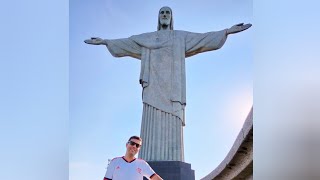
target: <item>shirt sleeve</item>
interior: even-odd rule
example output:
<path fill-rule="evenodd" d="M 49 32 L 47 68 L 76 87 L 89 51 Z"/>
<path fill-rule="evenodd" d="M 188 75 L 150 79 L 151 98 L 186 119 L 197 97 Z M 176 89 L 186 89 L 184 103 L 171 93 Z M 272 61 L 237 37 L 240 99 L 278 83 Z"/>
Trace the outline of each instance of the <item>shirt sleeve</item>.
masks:
<path fill-rule="evenodd" d="M 146 178 L 150 178 L 155 174 L 156 174 L 154 171 L 146 161 L 144 161 L 143 164 L 143 176 L 148 177 Z"/>
<path fill-rule="evenodd" d="M 116 164 L 114 159 L 113 159 L 108 166 L 107 169 L 104 179 L 111 180 L 112 180 L 115 167 L 115 163 Z"/>

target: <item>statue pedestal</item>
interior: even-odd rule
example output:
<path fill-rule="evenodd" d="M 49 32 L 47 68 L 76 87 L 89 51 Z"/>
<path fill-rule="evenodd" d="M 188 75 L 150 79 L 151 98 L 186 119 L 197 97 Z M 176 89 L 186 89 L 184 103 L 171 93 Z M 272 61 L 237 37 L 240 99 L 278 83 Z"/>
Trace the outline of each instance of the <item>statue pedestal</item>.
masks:
<path fill-rule="evenodd" d="M 165 180 L 195 180 L 195 177 L 194 170 L 191 169 L 191 164 L 179 161 L 148 161 L 149 164 L 157 174 L 158 174 Z"/>

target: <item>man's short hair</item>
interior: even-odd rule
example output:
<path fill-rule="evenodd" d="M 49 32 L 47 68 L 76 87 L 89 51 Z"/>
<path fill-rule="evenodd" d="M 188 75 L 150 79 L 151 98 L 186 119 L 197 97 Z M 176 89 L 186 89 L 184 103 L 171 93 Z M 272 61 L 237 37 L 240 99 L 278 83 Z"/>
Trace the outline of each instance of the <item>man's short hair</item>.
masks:
<path fill-rule="evenodd" d="M 141 138 L 138 136 L 131 136 L 128 141 L 132 140 L 130 139 L 135 139 L 141 141 L 142 143 L 142 138 Z"/>

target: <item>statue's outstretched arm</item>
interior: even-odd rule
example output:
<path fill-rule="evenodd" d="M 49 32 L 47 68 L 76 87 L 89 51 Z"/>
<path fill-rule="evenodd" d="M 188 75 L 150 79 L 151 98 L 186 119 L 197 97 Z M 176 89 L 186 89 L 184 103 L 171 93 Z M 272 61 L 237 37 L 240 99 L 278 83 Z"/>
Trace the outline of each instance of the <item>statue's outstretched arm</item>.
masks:
<path fill-rule="evenodd" d="M 253 24 L 248 24 L 240 23 L 238 24 L 237 24 L 228 29 L 227 30 L 227 35 L 237 33 L 245 30 L 251 27 L 252 25 Z"/>
<path fill-rule="evenodd" d="M 90 39 L 85 40 L 83 41 L 87 44 L 94 45 L 106 45 L 107 48 L 111 54 L 115 57 L 122 57 L 129 56 L 134 58 L 141 59 L 142 47 L 130 38 L 112 39 L 104 39 L 97 37 L 93 37 Z"/>
<path fill-rule="evenodd" d="M 84 41 L 85 43 L 93 45 L 107 45 L 107 42 L 105 40 L 98 37 L 93 37 L 90 39 L 88 39 Z"/>

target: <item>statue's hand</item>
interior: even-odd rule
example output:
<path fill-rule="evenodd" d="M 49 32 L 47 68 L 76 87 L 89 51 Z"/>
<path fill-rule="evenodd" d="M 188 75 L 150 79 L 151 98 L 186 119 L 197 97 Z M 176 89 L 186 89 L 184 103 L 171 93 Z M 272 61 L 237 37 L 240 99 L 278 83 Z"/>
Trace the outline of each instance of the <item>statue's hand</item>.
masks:
<path fill-rule="evenodd" d="M 249 24 L 239 23 L 241 24 L 237 24 L 233 26 L 227 30 L 227 34 L 232 34 L 240 32 L 245 30 L 251 27 L 252 25 L 253 24 Z"/>
<path fill-rule="evenodd" d="M 88 39 L 84 41 L 85 43 L 95 45 L 102 45 L 104 41 L 104 40 L 98 37 L 93 37 L 90 39 Z"/>

